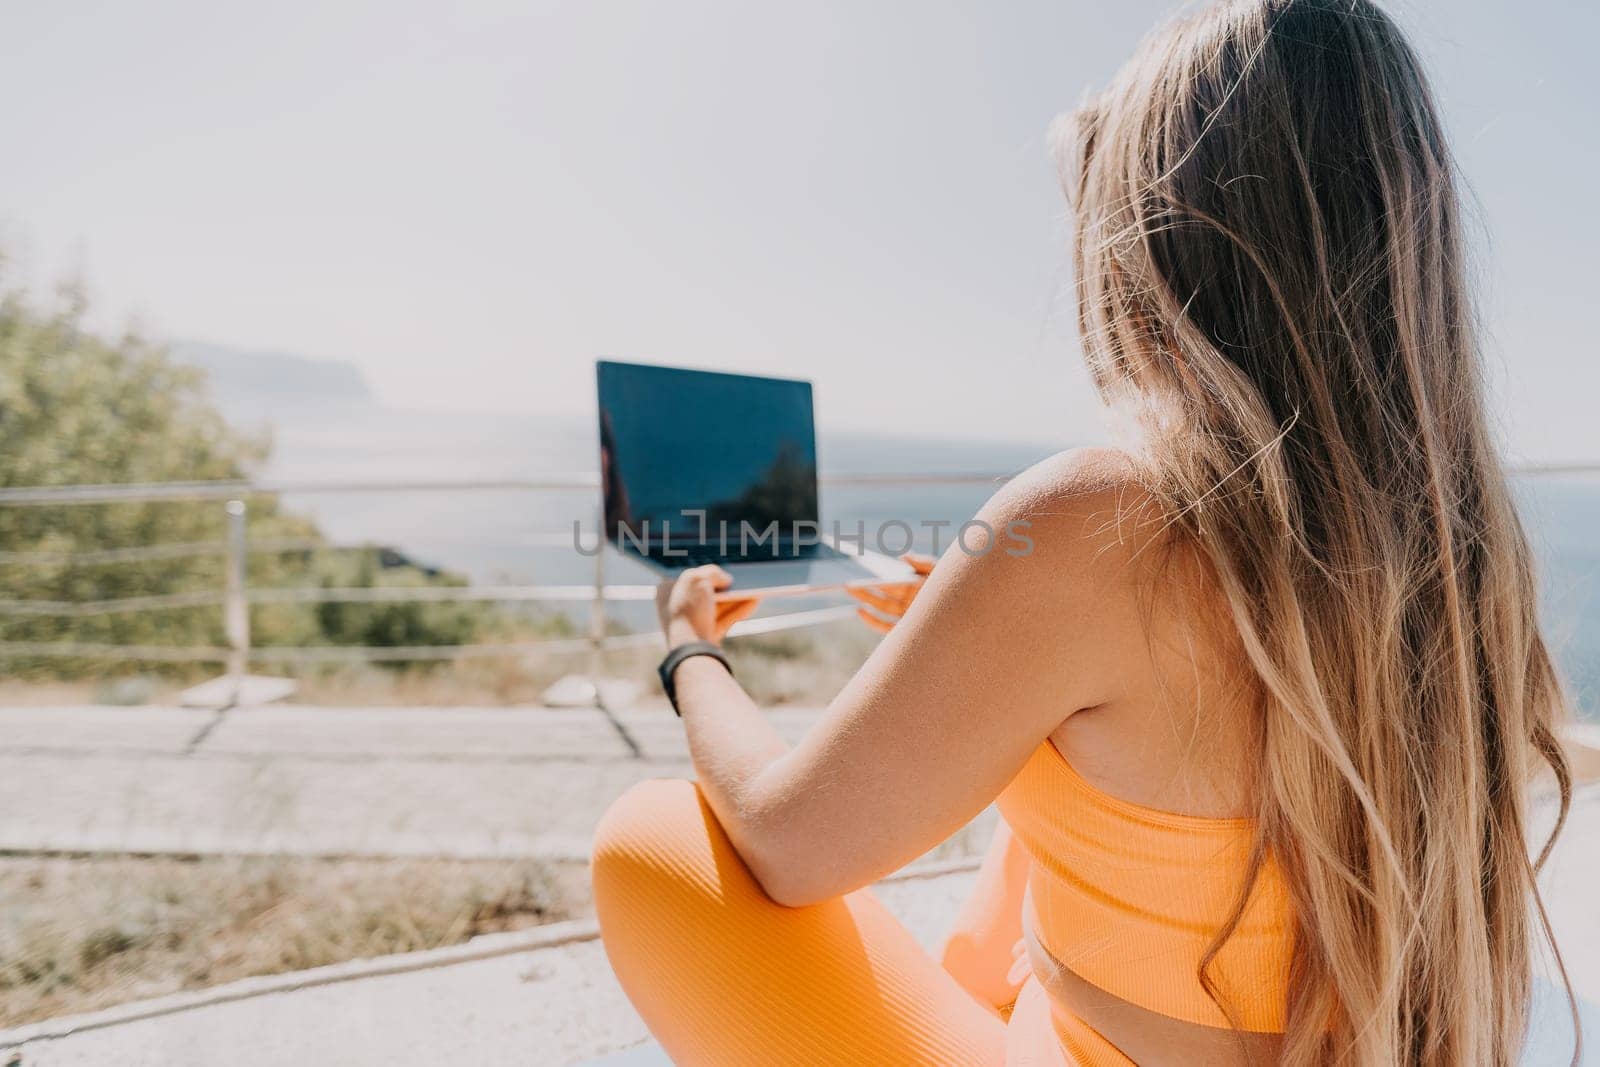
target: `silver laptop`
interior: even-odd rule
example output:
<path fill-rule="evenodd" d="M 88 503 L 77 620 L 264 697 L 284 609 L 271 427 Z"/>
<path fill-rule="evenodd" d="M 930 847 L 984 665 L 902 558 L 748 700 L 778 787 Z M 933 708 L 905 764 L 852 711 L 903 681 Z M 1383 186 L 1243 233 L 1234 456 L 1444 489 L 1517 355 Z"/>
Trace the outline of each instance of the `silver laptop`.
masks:
<path fill-rule="evenodd" d="M 604 528 L 610 545 L 664 574 L 711 562 L 724 567 L 735 579 L 727 595 L 798 593 L 855 585 L 891 584 L 915 578 L 908 565 L 849 541 L 835 544 L 820 524 L 812 392 L 809 382 L 603 361 L 597 365 Z"/>

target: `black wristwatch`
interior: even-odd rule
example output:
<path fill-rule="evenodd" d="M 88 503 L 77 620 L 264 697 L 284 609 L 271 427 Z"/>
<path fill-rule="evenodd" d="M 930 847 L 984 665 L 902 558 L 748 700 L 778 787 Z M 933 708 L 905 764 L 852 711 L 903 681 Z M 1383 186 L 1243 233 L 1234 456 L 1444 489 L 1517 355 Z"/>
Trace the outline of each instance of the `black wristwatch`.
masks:
<path fill-rule="evenodd" d="M 674 676 L 676 669 L 687 659 L 698 656 L 708 656 L 720 662 L 731 676 L 733 671 L 724 653 L 717 645 L 704 641 L 690 641 L 670 649 L 658 667 L 658 675 L 666 695 L 675 713 L 682 717 L 677 703 Z"/>

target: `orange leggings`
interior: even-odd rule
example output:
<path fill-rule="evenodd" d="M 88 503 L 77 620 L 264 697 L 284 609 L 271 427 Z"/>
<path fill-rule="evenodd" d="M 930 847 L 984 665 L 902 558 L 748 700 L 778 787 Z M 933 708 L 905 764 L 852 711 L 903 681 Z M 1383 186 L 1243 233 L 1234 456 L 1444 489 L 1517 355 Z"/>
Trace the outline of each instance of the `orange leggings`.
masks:
<path fill-rule="evenodd" d="M 593 854 L 594 897 L 604 945 L 622 987 L 664 1049 L 678 1065 L 975 1064 L 1063 1063 L 1041 991 L 1032 981 L 1023 996 L 1037 1024 L 1018 1034 L 1019 1018 L 1003 1021 L 1018 988 L 1007 980 L 1020 930 L 1021 896 L 1027 861 L 1002 823 L 969 899 L 945 948 L 941 966 L 867 889 L 805 908 L 790 909 L 771 902 L 749 873 L 693 782 L 655 779 L 633 787 L 610 808 L 597 829 Z"/>

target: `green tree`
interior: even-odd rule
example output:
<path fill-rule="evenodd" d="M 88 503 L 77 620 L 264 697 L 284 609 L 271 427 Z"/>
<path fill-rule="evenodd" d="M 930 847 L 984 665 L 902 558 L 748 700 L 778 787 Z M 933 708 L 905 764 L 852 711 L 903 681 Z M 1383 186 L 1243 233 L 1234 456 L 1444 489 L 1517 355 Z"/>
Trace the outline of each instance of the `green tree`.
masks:
<path fill-rule="evenodd" d="M 0 487 L 245 479 L 268 455 L 269 442 L 241 434 L 227 425 L 205 394 L 202 372 L 171 363 L 163 348 L 132 334 L 108 341 L 85 328 L 86 302 L 80 288 L 68 286 L 44 306 L 13 286 L 0 292 Z M 221 589 L 226 521 L 221 501 L 162 502 L 0 507 L 0 601 L 0 641 L 78 641 L 115 644 L 221 645 L 224 641 L 221 613 L 215 605 L 81 615 L 18 613 L 19 601 L 84 602 Z M 490 615 L 475 604 L 268 606 L 252 612 L 256 644 L 440 644 L 469 642 Z M 275 498 L 249 497 L 249 538 L 294 543 L 294 548 L 250 554 L 248 580 L 253 587 L 462 583 L 450 575 L 430 576 L 410 566 L 378 568 L 374 551 L 337 552 L 328 548 L 311 521 L 282 511 Z M 32 675 L 99 673 L 106 662 L 12 656 L 6 667 Z M 147 546 L 169 546 L 171 555 L 132 562 L 83 554 Z"/>

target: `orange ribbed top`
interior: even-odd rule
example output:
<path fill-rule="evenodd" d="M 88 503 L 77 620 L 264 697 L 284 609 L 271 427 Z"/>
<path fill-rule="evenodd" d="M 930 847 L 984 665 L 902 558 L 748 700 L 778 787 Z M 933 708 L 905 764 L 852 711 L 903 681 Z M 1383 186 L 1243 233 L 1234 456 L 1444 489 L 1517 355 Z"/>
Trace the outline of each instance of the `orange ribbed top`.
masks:
<path fill-rule="evenodd" d="M 1124 1000 L 1175 1019 L 1219 1027 L 1232 1025 L 1196 977 L 1201 958 L 1231 913 L 1249 867 L 1254 831 L 1253 820 L 1204 818 L 1161 811 L 1110 796 L 1083 779 L 1050 741 L 1044 742 L 997 800 L 1001 813 L 1032 859 L 1029 881 L 1034 935 L 1048 953 L 1084 980 Z M 1291 907 L 1280 870 L 1269 860 L 1260 873 L 1241 921 L 1212 964 L 1211 973 L 1243 1030 L 1281 1033 L 1285 1023 L 1287 978 L 1292 936 Z"/>

